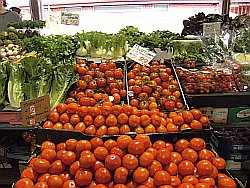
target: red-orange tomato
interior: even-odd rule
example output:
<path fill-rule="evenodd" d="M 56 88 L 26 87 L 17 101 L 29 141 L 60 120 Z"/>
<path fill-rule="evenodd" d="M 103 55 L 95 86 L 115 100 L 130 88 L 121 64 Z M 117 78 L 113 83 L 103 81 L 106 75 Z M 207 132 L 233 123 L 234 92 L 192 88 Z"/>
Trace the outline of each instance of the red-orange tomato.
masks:
<path fill-rule="evenodd" d="M 47 183 L 45 182 L 39 182 L 35 184 L 34 188 L 49 188 Z"/>
<path fill-rule="evenodd" d="M 189 175 L 193 175 L 194 173 L 194 169 L 195 169 L 194 165 L 191 161 L 185 160 L 184 160 L 180 162 L 178 166 L 179 173 L 184 176 Z"/>
<path fill-rule="evenodd" d="M 76 161 L 76 154 L 74 152 L 70 151 L 66 151 L 66 152 L 62 154 L 62 159 L 61 159 L 63 163 L 67 165 L 71 165 L 72 163 Z"/>
<path fill-rule="evenodd" d="M 190 145 L 190 144 L 187 140 L 183 139 L 178 140 L 175 144 L 175 150 L 180 153 L 185 149 L 189 147 Z"/>
<path fill-rule="evenodd" d="M 198 120 L 194 120 L 190 123 L 190 127 L 194 130 L 202 130 L 202 125 Z"/>
<path fill-rule="evenodd" d="M 119 156 L 115 154 L 112 154 L 108 155 L 105 159 L 105 167 L 110 170 L 114 170 L 121 166 L 121 160 Z"/>
<path fill-rule="evenodd" d="M 135 140 L 133 140 L 129 142 L 128 147 L 128 152 L 132 154 L 138 155 L 142 154 L 145 150 L 145 146 L 143 142 Z"/>
<path fill-rule="evenodd" d="M 80 165 L 79 161 L 75 161 L 74 163 L 70 165 L 69 170 L 71 176 L 75 176 L 75 175 L 78 169 L 79 170 L 80 169 Z"/>
<path fill-rule="evenodd" d="M 67 111 L 67 104 L 61 103 L 59 103 L 56 107 L 56 111 L 60 114 L 61 114 Z"/>
<path fill-rule="evenodd" d="M 185 110 L 186 111 L 182 111 L 181 113 L 185 123 L 191 123 L 192 122 L 194 118 L 193 114 L 189 111 Z"/>
<path fill-rule="evenodd" d="M 125 154 L 126 154 L 125 150 L 123 150 L 118 147 L 114 147 L 110 150 L 110 154 L 116 154 L 117 155 L 122 159 Z"/>
<path fill-rule="evenodd" d="M 199 177 L 199 182 L 202 183 L 206 183 L 210 185 L 211 187 L 215 187 L 215 182 L 214 178 L 206 177 L 205 178 L 201 177 L 200 179 Z"/>
<path fill-rule="evenodd" d="M 218 187 L 221 188 L 237 188 L 237 186 L 235 182 L 232 178 L 228 177 L 223 177 L 225 178 L 218 178 Z"/>
<path fill-rule="evenodd" d="M 79 188 L 79 187 L 74 180 L 69 180 L 65 182 L 64 183 L 62 187 L 63 188 Z"/>
<path fill-rule="evenodd" d="M 91 150 L 91 143 L 87 140 L 80 140 L 79 142 L 78 140 L 76 147 L 76 151 Z"/>
<path fill-rule="evenodd" d="M 48 161 L 44 159 L 38 159 L 34 162 L 33 169 L 37 172 L 42 174 L 43 173 L 49 172 L 48 171 L 50 167 L 50 165 L 49 161 Z"/>
<path fill-rule="evenodd" d="M 138 160 L 134 155 L 130 154 L 126 154 L 122 159 L 122 166 L 128 169 L 129 170 L 133 170 L 137 167 L 138 167 L 139 162 L 138 161 Z"/>
<path fill-rule="evenodd" d="M 54 143 L 49 141 L 46 141 L 42 143 L 41 146 L 40 150 L 43 151 L 45 149 L 54 149 L 55 151 L 56 147 Z"/>
<path fill-rule="evenodd" d="M 86 128 L 85 124 L 83 122 L 79 122 L 74 128 L 74 130 L 81 131 L 79 132 L 84 132 Z"/>
<path fill-rule="evenodd" d="M 209 160 L 211 163 L 212 160 L 215 156 L 213 152 L 207 149 L 203 149 L 199 151 L 198 156 L 199 156 L 199 160 Z"/>
<path fill-rule="evenodd" d="M 161 163 L 156 160 L 155 159 L 152 163 L 147 166 L 147 168 L 150 174 L 150 176 L 154 176 L 154 174 L 158 171 L 162 170 L 163 168 Z"/>
<path fill-rule="evenodd" d="M 153 147 L 154 148 L 157 150 L 161 149 L 162 148 L 166 148 L 166 142 L 165 142 L 161 140 L 156 140 L 158 141 L 154 142 Z"/>
<path fill-rule="evenodd" d="M 195 188 L 211 188 L 209 184 L 205 183 L 197 183 L 195 186 Z"/>
<path fill-rule="evenodd" d="M 35 171 L 34 171 L 32 167 L 27 167 L 29 168 L 24 169 L 21 174 L 20 178 L 28 178 L 32 180 L 34 182 L 36 182 L 38 177 L 38 173 Z"/>
<path fill-rule="evenodd" d="M 13 188 L 33 188 L 34 187 L 34 183 L 28 178 L 23 178 L 19 180 L 15 183 L 15 187 Z"/>
<path fill-rule="evenodd" d="M 63 183 L 69 180 L 70 180 L 71 176 L 70 178 L 70 173 L 67 171 L 65 171 L 61 173 L 60 172 L 59 177 L 62 179 Z"/>
<path fill-rule="evenodd" d="M 105 160 L 106 157 L 109 153 L 107 149 L 104 147 L 101 146 L 97 147 L 94 151 L 94 155 L 96 159 L 101 160 Z"/>
<path fill-rule="evenodd" d="M 169 174 L 165 171 L 162 170 L 157 172 L 154 174 L 154 182 L 156 186 L 167 185 L 169 185 L 171 182 L 171 178 Z"/>
<path fill-rule="evenodd" d="M 210 125 L 210 121 L 208 117 L 206 116 L 202 116 L 199 120 L 201 123 L 203 127 L 208 127 Z"/>
<path fill-rule="evenodd" d="M 203 160 L 199 161 L 196 165 L 196 166 L 198 174 L 202 176 L 211 175 L 213 171 L 213 166 L 211 162 L 207 160 Z"/>
<path fill-rule="evenodd" d="M 50 175 L 49 173 L 46 173 L 42 174 L 38 177 L 37 182 L 47 182 L 48 179 Z"/>
<path fill-rule="evenodd" d="M 47 183 L 49 187 L 57 188 L 61 188 L 63 184 L 63 182 L 61 178 L 57 175 L 51 175 L 48 179 Z"/>
<path fill-rule="evenodd" d="M 177 176 L 171 176 L 171 181 L 170 185 L 174 187 L 178 187 L 181 183 L 180 177 L 179 179 Z M 162 186 L 161 186 L 160 188 L 166 188 Z"/>
<path fill-rule="evenodd" d="M 43 124 L 43 128 L 52 128 L 53 126 L 53 122 L 49 120 L 45 121 L 45 123 Z"/>
<path fill-rule="evenodd" d="M 103 183 L 103 184 L 107 183 L 111 181 L 111 174 L 107 168 L 101 167 L 103 168 L 98 168 L 95 173 L 95 179 L 97 183 Z"/>
<path fill-rule="evenodd" d="M 108 151 L 113 150 L 111 149 L 117 146 L 117 142 L 114 140 L 110 139 L 106 141 L 105 141 L 103 145 L 104 145 L 104 146 Z"/>
<path fill-rule="evenodd" d="M 49 172 L 52 174 L 56 174 L 57 175 L 63 172 L 66 168 L 65 164 L 61 162 L 63 161 L 59 160 L 55 160 L 50 166 Z"/>
<path fill-rule="evenodd" d="M 56 151 L 53 149 L 51 149 L 47 148 L 49 149 L 44 149 L 41 154 L 41 158 L 45 159 L 51 163 L 56 159 Z"/>
<path fill-rule="evenodd" d="M 60 114 L 59 113 L 55 111 L 51 111 L 49 115 L 48 119 L 54 123 L 58 122 L 59 120 Z"/>
<path fill-rule="evenodd" d="M 182 160 L 182 159 L 181 155 L 177 152 L 171 152 L 171 162 L 173 162 L 178 165 Z"/>
<path fill-rule="evenodd" d="M 198 157 L 198 156 L 195 150 L 194 150 L 190 148 L 187 148 L 183 150 L 181 154 L 183 160 L 188 160 L 192 162 L 193 163 L 195 163 L 197 161 Z"/>
<path fill-rule="evenodd" d="M 132 138 L 131 137 L 126 135 L 121 135 L 123 136 L 119 136 L 117 139 L 117 146 L 122 149 L 126 149 L 131 141 L 132 141 Z"/>
<path fill-rule="evenodd" d="M 193 109 L 189 111 L 192 113 L 192 114 L 194 118 L 194 119 L 199 120 L 202 116 L 202 114 L 200 110 L 197 109 Z"/>
<path fill-rule="evenodd" d="M 140 125 L 140 121 L 141 123 L 140 117 L 139 117 L 136 115 L 130 115 L 128 121 L 129 125 L 132 127 L 139 127 Z"/>
<path fill-rule="evenodd" d="M 114 179 L 115 183 L 121 183 L 125 184 L 127 181 L 128 173 L 129 173 L 127 169 L 123 167 L 120 167 L 116 169 L 114 175 Z"/>
<path fill-rule="evenodd" d="M 139 158 L 139 162 L 141 166 L 145 166 L 144 167 L 149 165 L 149 164 L 153 162 L 154 158 L 154 155 L 152 153 L 148 152 L 145 152 L 141 154 Z"/>
<path fill-rule="evenodd" d="M 106 125 L 111 127 L 116 126 L 117 126 L 117 119 L 115 115 L 111 114 L 106 118 L 105 122 L 106 124 Z"/>
<path fill-rule="evenodd" d="M 72 151 L 76 151 L 76 147 L 78 142 L 76 139 L 68 139 L 66 142 L 66 146 L 67 150 Z"/>
<path fill-rule="evenodd" d="M 94 166 L 94 165 L 96 161 L 96 159 L 93 154 L 85 154 L 81 156 L 79 160 L 80 164 L 81 169 L 82 168 L 85 168 L 86 169 L 91 167 Z"/>
<path fill-rule="evenodd" d="M 144 143 L 145 149 L 149 148 L 152 144 L 150 140 L 150 137 L 144 134 L 140 134 L 136 136 L 135 139 L 136 140 L 140 141 Z"/>
<path fill-rule="evenodd" d="M 178 167 L 175 163 L 171 162 L 169 164 L 164 167 L 164 170 L 170 174 L 172 176 L 177 175 L 178 169 Z"/>
<path fill-rule="evenodd" d="M 220 157 L 215 157 L 212 159 L 212 163 L 217 169 L 221 170 L 226 168 L 226 163 L 224 159 Z"/>
<path fill-rule="evenodd" d="M 89 184 L 90 184 L 90 183 L 92 180 L 93 175 L 92 174 L 90 171 L 82 169 L 80 169 L 76 172 L 75 177 L 75 182 L 80 186 L 85 186 Z"/>
<path fill-rule="evenodd" d="M 123 113 L 122 113 L 120 114 L 119 114 L 117 119 L 120 124 L 126 124 L 128 122 L 128 118 L 127 114 Z"/>
<path fill-rule="evenodd" d="M 103 146 L 103 144 L 104 144 L 102 139 L 97 137 L 93 138 L 90 140 L 90 142 L 92 146 L 92 150 L 93 150 L 99 146 Z"/>
<path fill-rule="evenodd" d="M 185 176 L 182 180 L 182 183 L 190 183 L 194 185 L 197 185 L 195 184 L 199 183 L 199 181 L 197 177 L 193 175 L 187 175 L 189 176 Z"/>
<path fill-rule="evenodd" d="M 190 148 L 195 149 L 193 150 L 199 151 L 206 148 L 206 144 L 204 140 L 200 138 L 194 138 L 190 140 Z"/>
<path fill-rule="evenodd" d="M 161 162 L 161 164 L 166 165 L 170 163 L 171 161 L 171 153 L 168 149 L 164 148 L 162 148 L 157 151 L 157 155 L 156 157 L 159 162 Z"/>
<path fill-rule="evenodd" d="M 133 178 L 137 183 L 141 183 L 145 182 L 148 178 L 149 176 L 149 172 L 146 168 L 138 167 L 133 173 Z"/>

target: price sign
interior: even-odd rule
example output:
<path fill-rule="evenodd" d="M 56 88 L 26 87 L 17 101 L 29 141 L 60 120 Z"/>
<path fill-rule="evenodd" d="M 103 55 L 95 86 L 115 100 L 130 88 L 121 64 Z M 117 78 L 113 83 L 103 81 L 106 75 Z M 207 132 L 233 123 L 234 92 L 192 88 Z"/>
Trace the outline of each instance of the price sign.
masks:
<path fill-rule="evenodd" d="M 79 14 L 63 13 L 61 15 L 61 24 L 70 25 L 74 25 L 78 26 L 79 24 Z"/>
<path fill-rule="evenodd" d="M 126 56 L 131 59 L 140 64 L 144 66 L 149 66 L 149 62 L 154 58 L 156 54 L 142 47 L 137 44 L 135 44 L 129 52 L 128 52 Z"/>
<path fill-rule="evenodd" d="M 213 22 L 211 23 L 203 23 L 203 32 L 204 36 L 206 35 L 215 34 L 215 33 L 219 34 L 221 31 L 221 23 L 219 22 Z"/>
<path fill-rule="evenodd" d="M 21 102 L 21 109 L 22 115 L 23 125 L 35 125 L 35 124 L 40 122 L 45 119 L 49 115 L 50 111 L 50 102 L 49 95 L 47 95 L 33 99 Z"/>

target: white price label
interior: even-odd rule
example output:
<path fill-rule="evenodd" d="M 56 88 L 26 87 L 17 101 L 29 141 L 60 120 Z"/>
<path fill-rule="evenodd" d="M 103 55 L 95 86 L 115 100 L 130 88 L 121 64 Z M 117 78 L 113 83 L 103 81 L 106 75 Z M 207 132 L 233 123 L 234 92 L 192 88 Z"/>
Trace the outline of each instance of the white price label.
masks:
<path fill-rule="evenodd" d="M 149 62 L 157 55 L 155 53 L 148 50 L 142 47 L 137 44 L 135 44 L 132 48 L 127 54 L 126 56 L 131 59 L 140 64 L 144 66 L 149 66 Z"/>
<path fill-rule="evenodd" d="M 219 22 L 214 22 L 210 23 L 203 23 L 203 34 L 206 35 L 215 34 L 215 33 L 219 34 L 221 31 L 221 23 Z"/>

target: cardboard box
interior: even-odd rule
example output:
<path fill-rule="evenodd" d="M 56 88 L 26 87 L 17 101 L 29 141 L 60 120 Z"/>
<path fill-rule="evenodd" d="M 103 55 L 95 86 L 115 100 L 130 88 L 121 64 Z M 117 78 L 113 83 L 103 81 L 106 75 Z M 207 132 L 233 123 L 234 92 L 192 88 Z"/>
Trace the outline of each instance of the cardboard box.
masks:
<path fill-rule="evenodd" d="M 249 122 L 250 124 L 250 107 L 248 106 L 246 107 L 241 107 L 229 108 L 228 117 L 228 124 L 236 124 L 242 122 Z"/>
<path fill-rule="evenodd" d="M 207 116 L 212 123 L 221 123 L 226 124 L 228 119 L 228 108 L 218 108 L 208 107 L 204 107 L 199 109 L 203 114 Z"/>

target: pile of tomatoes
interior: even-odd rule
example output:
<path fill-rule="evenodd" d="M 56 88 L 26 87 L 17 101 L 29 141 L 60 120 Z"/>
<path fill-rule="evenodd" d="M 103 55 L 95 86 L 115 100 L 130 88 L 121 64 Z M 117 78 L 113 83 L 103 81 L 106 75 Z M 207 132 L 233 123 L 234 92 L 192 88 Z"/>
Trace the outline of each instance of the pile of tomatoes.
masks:
<path fill-rule="evenodd" d="M 203 115 L 200 110 L 194 109 L 189 111 L 185 110 L 179 113 L 171 112 L 167 115 L 156 108 L 149 111 L 145 109 L 139 111 L 137 108 L 130 105 L 126 105 L 122 106 L 118 104 L 114 104 L 111 102 L 103 102 L 101 107 L 98 103 L 93 106 L 87 106 L 81 101 L 85 98 L 83 97 L 79 99 L 79 103 L 73 102 L 68 104 L 62 103 L 58 104 L 55 109 L 50 114 L 47 121 L 43 124 L 43 128 L 50 128 L 58 130 L 60 129 L 69 130 L 76 130 L 89 135 L 96 135 L 96 136 L 125 134 L 129 132 L 144 133 L 149 133 L 178 132 L 186 129 L 201 130 L 209 126 L 210 124 L 208 117 Z"/>
<path fill-rule="evenodd" d="M 109 60 L 101 63 L 96 63 L 94 62 L 88 63 L 82 60 L 78 60 L 77 64 L 74 65 L 74 70 L 78 73 L 80 78 L 73 89 L 69 92 L 70 97 L 66 100 L 78 100 L 83 97 L 86 104 L 93 103 L 100 103 L 104 101 L 110 100 L 109 96 L 112 96 L 112 101 L 116 104 L 120 104 L 121 100 L 126 100 L 126 94 L 124 79 L 124 71 L 121 63 L 117 63 L 114 61 Z M 117 67 L 119 64 L 120 68 Z"/>
<path fill-rule="evenodd" d="M 137 107 L 140 109 L 149 109 L 158 108 L 162 110 L 171 111 L 177 110 L 183 108 L 183 104 L 181 100 L 180 88 L 171 68 L 167 67 L 164 63 L 161 63 L 157 61 L 153 61 L 149 67 L 140 65 L 136 63 L 131 71 L 127 74 L 129 91 L 133 92 L 134 97 L 132 97 L 130 101 L 130 105 Z"/>
<path fill-rule="evenodd" d="M 111 139 L 104 141 L 100 138 L 94 138 L 90 140 L 80 140 L 70 139 L 65 142 L 56 145 L 50 141 L 46 141 L 41 144 L 41 152 L 38 157 L 31 160 L 28 167 L 21 174 L 21 179 L 16 182 L 15 188 L 77 188 L 81 187 L 92 188 L 157 188 L 209 188 L 213 187 L 226 188 L 235 188 L 237 187 L 233 179 L 219 172 L 227 167 L 225 160 L 217 156 L 211 151 L 206 148 L 206 144 L 204 140 L 200 138 L 194 138 L 189 141 L 184 139 L 178 140 L 174 145 L 170 143 L 161 140 L 151 143 L 150 137 L 142 134 L 137 136 L 133 139 L 127 135 L 120 136 L 116 141 Z"/>

